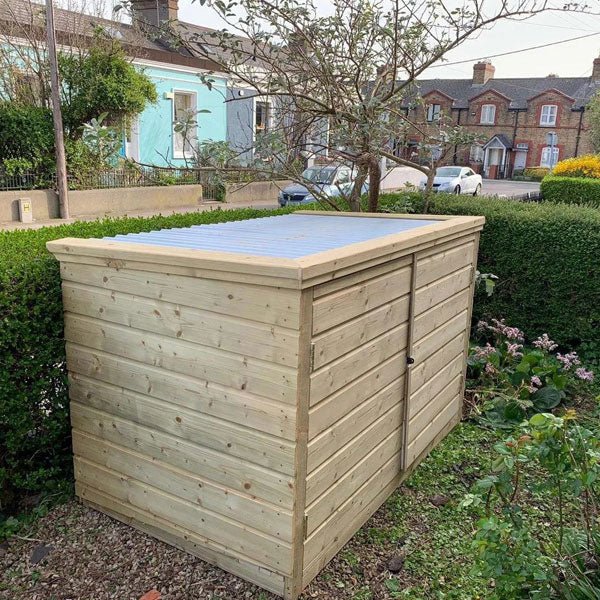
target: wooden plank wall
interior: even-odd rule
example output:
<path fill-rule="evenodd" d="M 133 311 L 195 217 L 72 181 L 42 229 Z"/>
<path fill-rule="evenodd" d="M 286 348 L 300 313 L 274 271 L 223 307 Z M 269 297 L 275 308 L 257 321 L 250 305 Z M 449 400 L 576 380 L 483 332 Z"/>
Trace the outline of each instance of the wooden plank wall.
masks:
<path fill-rule="evenodd" d="M 410 375 L 410 390 L 407 414 L 407 446 L 405 460 L 406 468 L 421 458 L 441 432 L 446 429 L 449 423 L 460 418 L 464 383 L 463 376 L 470 323 L 470 311 L 477 246 L 475 236 L 471 235 L 447 243 L 439 247 L 417 254 L 416 281 L 412 356 L 416 359 Z"/>
<path fill-rule="evenodd" d="M 62 272 L 77 493 L 87 502 L 282 596 L 286 582 L 293 575 L 293 555 L 296 448 L 300 291 L 144 271 L 63 261 Z"/>
<path fill-rule="evenodd" d="M 307 585 L 390 493 L 397 483 L 400 472 L 401 432 L 411 271 L 411 258 L 403 258 L 314 287 L 312 358 L 306 490 L 306 539 L 304 545 L 303 585 Z"/>

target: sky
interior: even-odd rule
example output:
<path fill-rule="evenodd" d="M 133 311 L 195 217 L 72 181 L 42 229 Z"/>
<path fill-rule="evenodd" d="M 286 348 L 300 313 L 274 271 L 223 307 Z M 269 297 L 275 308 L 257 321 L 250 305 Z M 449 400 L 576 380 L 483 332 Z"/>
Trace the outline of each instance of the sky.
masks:
<path fill-rule="evenodd" d="M 507 21 L 496 24 L 491 30 L 481 32 L 476 39 L 469 40 L 446 56 L 447 62 L 469 61 L 462 64 L 441 64 L 426 71 L 425 78 L 472 78 L 472 64 L 479 59 L 489 58 L 496 69 L 495 77 L 541 77 L 553 74 L 564 77 L 582 77 L 591 75 L 593 58 L 600 56 L 600 15 L 587 15 L 571 12 L 549 12 L 524 21 Z M 222 27 L 222 23 L 210 7 L 200 5 L 199 0 L 179 0 L 179 20 L 209 27 Z M 551 43 L 547 48 L 528 51 L 501 57 L 493 57 L 493 55 Z M 556 42 L 595 33 L 599 34 L 587 38 L 560 44 Z M 320 7 L 325 11 L 329 3 L 325 0 L 315 0 Z M 559 0 L 554 0 L 556 6 L 564 4 Z M 597 0 L 588 4 L 598 4 Z"/>

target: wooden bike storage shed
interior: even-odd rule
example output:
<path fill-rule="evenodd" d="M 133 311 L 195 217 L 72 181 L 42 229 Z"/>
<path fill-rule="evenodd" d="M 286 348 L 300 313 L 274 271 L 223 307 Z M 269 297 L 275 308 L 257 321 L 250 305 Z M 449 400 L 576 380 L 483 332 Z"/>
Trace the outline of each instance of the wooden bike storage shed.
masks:
<path fill-rule="evenodd" d="M 108 239 L 67 239 L 49 242 L 47 247 L 61 261 L 77 494 L 88 504 L 286 598 L 295 599 L 425 455 L 460 419 L 473 285 L 481 217 L 463 217 L 304 212 L 281 216 L 120 236 Z"/>

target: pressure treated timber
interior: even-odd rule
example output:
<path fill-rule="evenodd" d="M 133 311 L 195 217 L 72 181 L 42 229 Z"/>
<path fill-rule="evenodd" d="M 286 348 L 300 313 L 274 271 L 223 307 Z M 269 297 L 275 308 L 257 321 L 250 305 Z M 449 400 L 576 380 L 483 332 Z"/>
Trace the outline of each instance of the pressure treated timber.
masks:
<path fill-rule="evenodd" d="M 289 600 L 296 600 L 304 588 L 460 419 L 478 239 L 484 220 L 479 217 L 319 213 L 304 212 L 282 217 L 146 233 L 101 240 L 66 239 L 47 243 L 61 263 L 76 492 L 85 503 Z"/>

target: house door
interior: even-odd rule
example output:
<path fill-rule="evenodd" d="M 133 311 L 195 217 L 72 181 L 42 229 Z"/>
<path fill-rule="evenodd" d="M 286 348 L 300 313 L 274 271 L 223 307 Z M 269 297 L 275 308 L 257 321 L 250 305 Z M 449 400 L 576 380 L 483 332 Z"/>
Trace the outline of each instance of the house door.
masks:
<path fill-rule="evenodd" d="M 490 147 L 486 149 L 485 164 L 485 176 L 491 179 L 496 179 L 498 177 L 503 160 L 504 150 L 503 148 Z"/>
<path fill-rule="evenodd" d="M 135 161 L 139 161 L 139 120 L 136 116 L 132 121 L 130 126 L 125 135 L 125 156 Z"/>
<path fill-rule="evenodd" d="M 515 157 L 514 162 L 513 171 L 521 170 L 525 169 L 526 165 L 527 155 L 527 151 L 515 151 Z"/>

